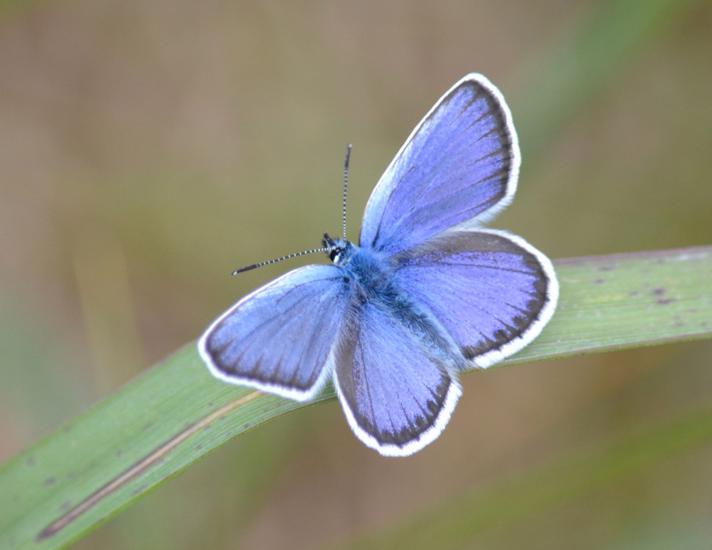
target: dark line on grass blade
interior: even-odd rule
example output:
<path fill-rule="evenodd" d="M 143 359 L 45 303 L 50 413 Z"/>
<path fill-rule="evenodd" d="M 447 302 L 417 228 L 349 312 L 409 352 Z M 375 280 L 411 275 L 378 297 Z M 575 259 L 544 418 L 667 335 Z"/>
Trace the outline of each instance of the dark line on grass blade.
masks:
<path fill-rule="evenodd" d="M 98 504 L 103 500 L 152 467 L 179 445 L 203 428 L 207 426 L 218 418 L 251 401 L 261 394 L 257 391 L 254 391 L 217 409 L 199 421 L 189 426 L 163 443 L 108 482 L 92 493 L 79 503 L 39 532 L 36 538 L 38 542 L 46 539 L 54 535 Z"/>

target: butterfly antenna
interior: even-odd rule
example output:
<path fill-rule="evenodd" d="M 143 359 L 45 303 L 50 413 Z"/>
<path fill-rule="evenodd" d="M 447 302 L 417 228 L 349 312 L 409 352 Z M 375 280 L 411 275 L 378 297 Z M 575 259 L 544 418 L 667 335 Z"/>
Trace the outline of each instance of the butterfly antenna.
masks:
<path fill-rule="evenodd" d="M 284 261 L 290 259 L 310 254 L 331 252 L 334 248 L 332 247 L 320 247 L 289 254 L 271 259 L 252 264 L 233 270 L 232 275 L 235 276 L 242 273 Z M 342 208 L 342 234 L 344 239 L 346 239 L 347 202 L 349 175 L 349 165 L 352 145 L 348 144 L 346 150 L 344 162 L 343 177 Z"/>
<path fill-rule="evenodd" d="M 346 149 L 344 162 L 343 175 L 342 207 L 342 235 L 344 240 L 346 240 L 347 234 L 347 200 L 349 177 L 349 165 L 352 145 L 348 144 Z"/>
<path fill-rule="evenodd" d="M 331 252 L 332 248 L 330 247 L 322 247 L 318 248 L 309 249 L 298 252 L 292 253 L 246 266 L 236 269 L 231 274 L 235 276 L 241 273 L 284 261 L 290 259 L 310 254 Z"/>

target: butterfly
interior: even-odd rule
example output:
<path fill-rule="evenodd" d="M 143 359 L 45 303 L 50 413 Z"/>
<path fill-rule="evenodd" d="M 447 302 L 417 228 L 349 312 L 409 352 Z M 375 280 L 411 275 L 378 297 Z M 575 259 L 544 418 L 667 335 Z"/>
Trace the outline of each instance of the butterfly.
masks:
<path fill-rule="evenodd" d="M 345 202 L 348 179 L 348 152 L 345 160 L 343 230 L 341 239 L 324 235 L 322 247 L 304 252 L 325 252 L 333 263 L 298 267 L 246 296 L 211 324 L 198 342 L 199 353 L 214 377 L 302 402 L 316 397 L 331 378 L 350 428 L 363 443 L 385 456 L 407 456 L 427 446 L 443 432 L 461 394 L 458 376 L 467 370 L 487 367 L 516 353 L 538 336 L 553 315 L 558 298 L 558 283 L 551 261 L 522 238 L 506 232 L 481 227 L 511 202 L 516 190 L 520 164 L 520 151 L 511 113 L 500 91 L 484 76 L 472 72 L 457 82 L 441 97 L 412 132 L 385 171 L 367 202 L 358 243 L 348 241 L 345 229 Z M 249 266 L 241 271 L 264 265 L 270 261 Z"/>

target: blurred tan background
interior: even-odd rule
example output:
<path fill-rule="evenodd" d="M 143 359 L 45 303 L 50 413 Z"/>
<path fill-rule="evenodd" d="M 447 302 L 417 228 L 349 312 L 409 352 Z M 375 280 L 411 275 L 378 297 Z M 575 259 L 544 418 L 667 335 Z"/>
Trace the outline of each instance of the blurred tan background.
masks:
<path fill-rule="evenodd" d="M 712 102 L 712 4 L 702 1 L 388 2 L 293 2 L 84 0 L 55 2 L 35 1 L 0 3 L 0 460 L 13 455 L 197 335 L 230 302 L 299 262 L 266 268 L 233 280 L 228 273 L 236 266 L 319 244 L 323 231 L 339 231 L 341 162 L 345 143 L 353 142 L 350 233 L 356 239 L 361 212 L 376 180 L 411 129 L 443 91 L 467 71 L 489 75 L 508 98 L 522 141 L 524 163 L 517 200 L 492 225 L 520 233 L 554 258 L 712 243 Z M 272 422 L 221 448 L 83 540 L 78 548 L 330 548 L 362 543 L 397 547 L 411 524 L 445 525 L 450 508 L 471 511 L 472 522 L 442 528 L 442 548 L 707 548 L 712 536 L 712 442 L 666 446 L 667 434 L 646 450 L 622 451 L 634 433 L 655 431 L 712 404 L 711 344 L 701 342 L 499 369 L 464 377 L 464 397 L 448 429 L 438 442 L 409 460 L 385 460 L 361 445 L 351 434 L 335 401 Z"/>

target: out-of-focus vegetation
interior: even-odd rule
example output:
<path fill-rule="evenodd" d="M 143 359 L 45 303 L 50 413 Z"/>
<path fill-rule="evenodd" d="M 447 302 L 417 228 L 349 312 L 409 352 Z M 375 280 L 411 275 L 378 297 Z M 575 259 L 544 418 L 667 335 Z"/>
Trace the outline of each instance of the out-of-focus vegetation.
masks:
<path fill-rule="evenodd" d="M 524 164 L 518 199 L 493 225 L 519 232 L 553 257 L 687 246 L 712 242 L 712 187 L 707 183 L 712 132 L 712 74 L 709 69 L 712 11 L 706 2 L 657 1 L 500 3 L 327 3 L 306 7 L 291 3 L 82 1 L 0 3 L 0 347 L 3 352 L 0 391 L 0 459 L 11 456 L 196 335 L 231 301 L 290 266 L 264 269 L 234 281 L 226 275 L 237 265 L 317 243 L 323 231 L 337 229 L 341 153 L 346 142 L 353 141 L 351 234 L 371 188 L 407 133 L 441 92 L 466 71 L 483 71 L 505 91 L 523 138 Z M 546 366 L 494 370 L 464 379 L 465 397 L 441 441 L 409 460 L 388 462 L 362 447 L 351 435 L 336 405 L 308 408 L 260 428 L 227 445 L 84 540 L 79 548 L 309 547 L 388 538 L 415 519 L 447 526 L 454 548 L 486 543 L 488 547 L 670 547 L 702 547 L 709 536 L 712 446 L 689 436 L 698 411 L 710 407 L 709 343 L 703 342 L 559 361 Z M 541 493 L 564 494 L 542 513 L 493 515 L 486 533 L 464 521 L 441 523 L 449 502 L 469 503 L 474 522 L 482 522 L 478 499 L 491 498 L 506 511 L 508 499 L 541 508 Z M 628 468 L 638 452 L 652 455 L 645 468 Z"/>

